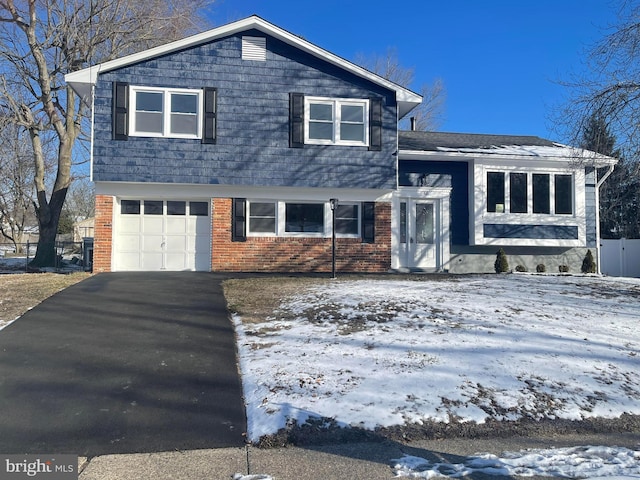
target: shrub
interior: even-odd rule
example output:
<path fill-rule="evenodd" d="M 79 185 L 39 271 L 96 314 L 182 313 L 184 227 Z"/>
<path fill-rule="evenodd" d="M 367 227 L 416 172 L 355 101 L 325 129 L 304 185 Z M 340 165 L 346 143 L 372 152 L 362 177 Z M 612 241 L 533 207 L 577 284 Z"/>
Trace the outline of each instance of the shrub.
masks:
<path fill-rule="evenodd" d="M 569 272 L 569 268 L 568 265 L 564 265 L 564 264 L 559 266 L 559 272 L 562 273 L 567 273 Z"/>
<path fill-rule="evenodd" d="M 546 271 L 546 266 L 543 264 L 538 264 L 536 267 L 536 272 L 539 273 L 545 273 Z"/>
<path fill-rule="evenodd" d="M 591 250 L 588 250 L 583 261 L 581 271 L 586 274 L 587 273 L 596 273 L 596 264 L 593 257 Z"/>
<path fill-rule="evenodd" d="M 527 270 L 526 266 L 522 265 L 517 265 L 515 269 L 518 272 L 527 272 Z"/>
<path fill-rule="evenodd" d="M 494 268 L 496 273 L 505 273 L 509 271 L 509 267 L 507 257 L 503 249 L 501 247 L 497 254 L 496 260 L 494 264 Z"/>

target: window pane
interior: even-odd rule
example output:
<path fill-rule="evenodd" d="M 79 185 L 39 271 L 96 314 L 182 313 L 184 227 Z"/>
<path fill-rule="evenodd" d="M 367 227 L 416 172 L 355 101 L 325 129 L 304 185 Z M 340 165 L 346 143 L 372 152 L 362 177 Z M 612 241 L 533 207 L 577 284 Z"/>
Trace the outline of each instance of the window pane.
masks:
<path fill-rule="evenodd" d="M 163 112 L 163 94 L 160 92 L 136 92 L 136 111 L 157 112 Z"/>
<path fill-rule="evenodd" d="M 555 175 L 555 214 L 573 214 L 572 206 L 572 175 Z"/>
<path fill-rule="evenodd" d="M 259 203 L 252 202 L 250 205 L 250 216 L 271 216 L 275 217 L 275 203 Z"/>
<path fill-rule="evenodd" d="M 167 215 L 186 215 L 186 202 L 182 201 L 167 201 Z"/>
<path fill-rule="evenodd" d="M 305 204 L 287 203 L 285 217 L 285 232 L 298 232 L 321 233 L 324 231 L 324 204 Z"/>
<path fill-rule="evenodd" d="M 343 122 L 364 123 L 364 110 L 363 106 L 343 105 L 341 108 L 341 121 Z"/>
<path fill-rule="evenodd" d="M 310 119 L 313 120 L 333 121 L 333 109 L 332 105 L 326 104 L 315 104 L 311 103 L 310 106 Z"/>
<path fill-rule="evenodd" d="M 263 218 L 257 217 L 252 217 L 249 222 L 249 226 L 250 232 L 257 233 L 275 233 L 275 217 L 269 218 L 265 217 Z"/>
<path fill-rule="evenodd" d="M 549 174 L 533 174 L 532 178 L 533 186 L 533 213 L 550 214 L 550 191 Z"/>
<path fill-rule="evenodd" d="M 144 215 L 163 215 L 163 201 L 144 201 Z"/>
<path fill-rule="evenodd" d="M 419 244 L 434 244 L 434 204 L 416 204 L 416 242 Z"/>
<path fill-rule="evenodd" d="M 350 141 L 357 141 L 364 142 L 364 125 L 360 124 L 349 124 L 341 123 L 340 130 L 340 139 Z"/>
<path fill-rule="evenodd" d="M 333 123 L 323 123 L 309 122 L 309 138 L 314 139 L 318 139 L 333 140 Z"/>
<path fill-rule="evenodd" d="M 504 212 L 505 192 L 504 173 L 500 172 L 487 172 L 487 212 Z"/>
<path fill-rule="evenodd" d="M 510 173 L 510 213 L 527 213 L 527 173 Z"/>
<path fill-rule="evenodd" d="M 197 114 L 197 95 L 189 94 L 171 94 L 171 112 L 176 113 L 186 113 Z"/>
<path fill-rule="evenodd" d="M 400 205 L 400 243 L 407 244 L 407 203 L 403 201 Z"/>
<path fill-rule="evenodd" d="M 190 202 L 190 215 L 195 216 L 207 216 L 208 214 L 208 203 L 206 202 Z"/>
<path fill-rule="evenodd" d="M 121 200 L 121 214 L 140 214 L 140 200 Z"/>
<path fill-rule="evenodd" d="M 197 115 L 181 114 L 171 114 L 171 133 L 178 134 L 184 134 L 197 135 Z"/>
<path fill-rule="evenodd" d="M 135 130 L 139 132 L 162 133 L 163 131 L 163 117 L 162 113 L 158 113 L 136 112 L 135 121 Z"/>
<path fill-rule="evenodd" d="M 358 235 L 358 205 L 338 205 L 338 206 L 335 212 L 336 226 L 336 234 L 349 234 Z"/>

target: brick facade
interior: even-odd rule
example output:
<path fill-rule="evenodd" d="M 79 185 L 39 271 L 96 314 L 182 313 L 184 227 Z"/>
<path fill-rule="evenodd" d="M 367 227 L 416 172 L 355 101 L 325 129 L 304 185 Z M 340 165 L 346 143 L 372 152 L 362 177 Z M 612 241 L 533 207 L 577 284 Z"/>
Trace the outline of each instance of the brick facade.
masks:
<path fill-rule="evenodd" d="M 212 270 L 222 272 L 330 272 L 332 268 L 332 238 L 266 237 L 248 237 L 245 242 L 231 242 L 231 216 L 232 200 L 227 198 L 216 198 L 213 202 L 213 225 Z M 338 238 L 336 242 L 336 270 L 344 272 L 387 272 L 391 265 L 391 205 L 387 203 L 376 203 L 375 241 L 373 244 L 362 243 L 361 239 Z"/>
<path fill-rule="evenodd" d="M 96 195 L 95 216 L 94 250 L 93 259 L 93 271 L 97 273 L 111 271 L 113 230 L 113 213 L 114 197 L 106 195 Z"/>

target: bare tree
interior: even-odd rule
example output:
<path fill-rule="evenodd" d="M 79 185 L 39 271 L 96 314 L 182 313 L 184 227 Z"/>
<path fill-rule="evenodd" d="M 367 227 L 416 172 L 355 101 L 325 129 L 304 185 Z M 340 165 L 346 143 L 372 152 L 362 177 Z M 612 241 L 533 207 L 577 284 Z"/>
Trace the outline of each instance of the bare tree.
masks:
<path fill-rule="evenodd" d="M 87 109 L 64 82 L 64 74 L 98 63 L 173 40 L 201 29 L 203 17 L 198 15 L 210 0 L 100 0 L 0 0 L 0 103 L 12 114 L 14 123 L 22 127 L 29 135 L 33 160 L 36 209 L 40 233 L 37 253 L 31 265 L 36 267 L 53 265 L 55 260 L 55 238 L 61 213 L 72 178 L 72 168 L 77 141 L 83 139 L 83 127 L 86 123 Z M 56 159 L 51 186 L 47 188 L 44 144 L 51 139 L 56 145 Z"/>
<path fill-rule="evenodd" d="M 419 87 L 419 92 L 423 97 L 423 102 L 410 113 L 416 119 L 416 130 L 426 131 L 438 129 L 443 120 L 446 96 L 445 86 L 442 79 L 436 78 L 432 84 L 424 83 Z M 368 56 L 363 54 L 357 54 L 354 62 L 384 78 L 409 89 L 415 80 L 415 68 L 404 67 L 400 63 L 396 49 L 390 47 L 384 55 L 377 54 Z M 408 119 L 401 122 L 401 127 L 408 128 Z"/>
<path fill-rule="evenodd" d="M 595 117 L 604 122 L 607 129 L 617 138 L 618 144 L 627 158 L 635 157 L 640 150 L 640 76 L 640 5 L 631 1 L 622 1 L 619 5 L 617 24 L 609 28 L 608 33 L 588 51 L 586 61 L 588 73 L 581 77 L 575 78 L 561 83 L 567 87 L 570 97 L 569 101 L 559 110 L 555 123 L 572 144 L 580 144 L 582 132 L 589 128 L 589 122 Z"/>
<path fill-rule="evenodd" d="M 71 217 L 77 221 L 87 219 L 95 215 L 95 192 L 92 184 L 86 176 L 81 178 L 75 178 L 69 190 L 65 207 L 70 213 Z"/>
<path fill-rule="evenodd" d="M 29 226 L 33 226 L 35 219 L 33 207 L 33 166 L 32 157 L 25 134 L 4 115 L 0 121 L 0 236 L 13 244 L 16 253 L 22 253 L 25 229 Z"/>

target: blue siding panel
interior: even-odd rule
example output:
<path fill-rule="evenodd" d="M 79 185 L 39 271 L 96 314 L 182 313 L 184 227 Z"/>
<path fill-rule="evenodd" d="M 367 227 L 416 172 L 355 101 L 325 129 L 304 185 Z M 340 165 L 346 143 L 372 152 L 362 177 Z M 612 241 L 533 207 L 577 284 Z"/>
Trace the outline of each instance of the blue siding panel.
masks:
<path fill-rule="evenodd" d="M 420 180 L 424 177 L 431 186 L 448 186 L 452 187 L 450 208 L 451 214 L 451 245 L 469 245 L 469 217 L 468 164 L 464 162 L 450 162 L 407 160 L 399 160 L 399 186 L 420 186 Z"/>
<path fill-rule="evenodd" d="M 484 238 L 501 238 L 524 239 L 578 239 L 578 226 L 572 226 L 538 225 L 522 225 L 500 224 L 483 224 Z"/>
<path fill-rule="evenodd" d="M 242 33 L 100 75 L 95 91 L 94 134 L 94 180 L 101 181 L 208 183 L 235 185 L 290 186 L 392 189 L 396 186 L 395 154 L 397 143 L 396 116 L 397 108 L 394 93 L 298 50 L 272 37 L 267 37 L 267 62 L 241 60 Z M 132 85 L 174 88 L 192 88 L 215 87 L 218 91 L 217 120 L 217 145 L 207 145 L 195 140 L 130 137 L 128 141 L 114 141 L 111 137 L 111 105 L 112 85 L 114 81 L 127 82 Z M 305 145 L 302 149 L 289 148 L 289 92 L 297 92 L 312 96 L 356 98 L 383 97 L 383 151 L 369 151 L 367 147 Z M 264 35 L 251 30 L 242 34 Z"/>

